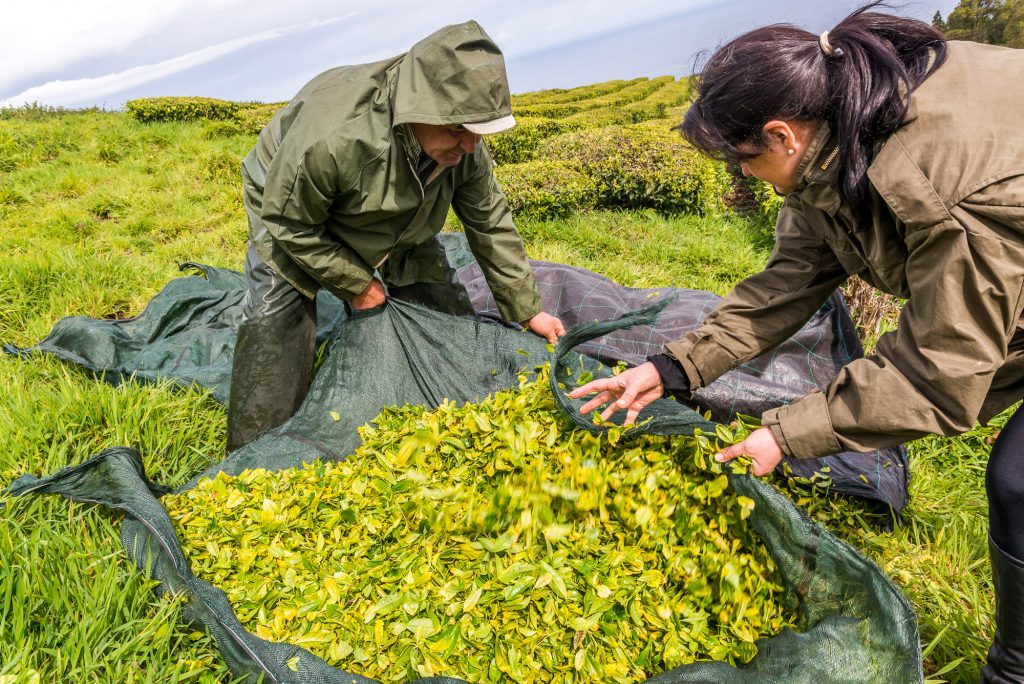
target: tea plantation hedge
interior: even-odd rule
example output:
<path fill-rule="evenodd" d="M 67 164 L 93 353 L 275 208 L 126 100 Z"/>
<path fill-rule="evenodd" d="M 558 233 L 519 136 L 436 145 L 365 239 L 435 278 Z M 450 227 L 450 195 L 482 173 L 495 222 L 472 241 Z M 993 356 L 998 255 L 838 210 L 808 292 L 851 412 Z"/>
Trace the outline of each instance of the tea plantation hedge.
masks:
<path fill-rule="evenodd" d="M 528 117 L 516 116 L 517 125 L 504 132 L 487 136 L 485 140 L 495 162 L 500 165 L 520 163 L 537 159 L 537 146 L 546 138 L 583 127 L 568 125 L 561 120 L 536 117 Z"/>
<path fill-rule="evenodd" d="M 241 134 L 258 134 L 277 110 L 287 103 L 244 103 L 201 97 L 158 97 L 129 100 L 126 104 L 126 110 L 129 115 L 141 122 L 168 121 L 218 121 L 227 125 L 220 127 L 223 132 Z"/>
<path fill-rule="evenodd" d="M 543 104 L 554 104 L 568 102 L 575 102 L 607 95 L 648 79 L 641 77 L 628 80 L 615 80 L 568 89 L 551 89 L 514 95 L 513 100 L 516 106 Z"/>
<path fill-rule="evenodd" d="M 236 102 L 200 97 L 159 97 L 131 100 L 126 103 L 126 110 L 132 116 L 141 122 L 158 121 L 231 120 L 242 105 Z"/>
<path fill-rule="evenodd" d="M 515 215 L 545 218 L 563 216 L 602 205 L 603 189 L 596 180 L 577 165 L 556 160 L 547 159 L 496 167 L 495 174 L 508 200 L 510 208 Z"/>
<path fill-rule="evenodd" d="M 508 131 L 485 138 L 496 165 L 496 175 L 515 215 L 541 218 L 554 217 L 594 208 L 652 209 L 665 214 L 721 211 L 736 182 L 743 184 L 746 197 L 755 197 L 752 209 L 771 220 L 779 206 L 768 186 L 737 180 L 722 164 L 700 156 L 672 128 L 682 116 L 689 93 L 689 80 L 665 77 L 610 81 L 571 89 L 540 91 L 513 96 L 513 108 L 518 124 Z M 196 97 L 164 97 L 128 101 L 127 114 L 142 122 L 163 121 L 205 121 L 202 135 L 213 137 L 257 134 L 283 104 L 243 103 Z"/>

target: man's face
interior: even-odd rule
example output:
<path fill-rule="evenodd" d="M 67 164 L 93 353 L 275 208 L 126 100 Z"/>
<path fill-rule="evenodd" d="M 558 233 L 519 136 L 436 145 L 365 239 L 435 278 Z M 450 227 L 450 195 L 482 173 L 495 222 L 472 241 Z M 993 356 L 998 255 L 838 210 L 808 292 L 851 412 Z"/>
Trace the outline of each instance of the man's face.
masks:
<path fill-rule="evenodd" d="M 467 130 L 460 125 L 436 125 L 417 123 L 412 123 L 411 127 L 415 136 L 424 152 L 442 167 L 452 167 L 458 164 L 465 153 L 473 152 L 480 142 L 481 136 Z"/>

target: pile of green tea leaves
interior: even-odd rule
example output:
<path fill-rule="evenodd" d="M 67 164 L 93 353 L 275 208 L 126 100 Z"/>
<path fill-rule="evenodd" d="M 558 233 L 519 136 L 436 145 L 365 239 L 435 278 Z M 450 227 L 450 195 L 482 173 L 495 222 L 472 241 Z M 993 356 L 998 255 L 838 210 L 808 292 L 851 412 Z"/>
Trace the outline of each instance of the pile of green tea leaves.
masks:
<path fill-rule="evenodd" d="M 781 588 L 775 565 L 746 522 L 755 502 L 732 492 L 720 466 L 712 461 L 717 442 L 706 435 L 625 439 L 621 427 L 600 436 L 574 428 L 554 405 L 544 367 L 533 380 L 521 375 L 520 389 L 500 392 L 478 404 L 388 408 L 361 430 L 364 443 L 347 461 L 277 472 L 247 471 L 234 478 L 222 474 L 181 495 L 164 498 L 196 573 L 225 591 L 243 624 L 261 638 L 301 645 L 341 669 L 390 682 L 440 674 L 480 682 L 637 682 L 678 665 L 709 658 L 743 663 L 755 655 L 754 641 L 792 624 L 794 618 L 780 607 Z"/>

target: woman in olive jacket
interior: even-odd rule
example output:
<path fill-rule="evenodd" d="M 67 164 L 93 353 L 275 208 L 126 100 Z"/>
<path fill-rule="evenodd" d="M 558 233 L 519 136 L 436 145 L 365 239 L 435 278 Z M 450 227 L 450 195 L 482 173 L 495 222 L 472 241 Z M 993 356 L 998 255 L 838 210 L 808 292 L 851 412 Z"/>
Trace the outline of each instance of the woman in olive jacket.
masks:
<path fill-rule="evenodd" d="M 776 25 L 748 32 L 721 48 L 709 59 L 701 75 L 697 97 L 680 127 L 685 138 L 706 154 L 740 164 L 744 173 L 771 183 L 785 199 L 776 228 L 776 247 L 765 269 L 740 283 L 700 327 L 633 370 L 580 387 L 573 396 L 600 393 L 582 408 L 587 412 L 605 404 L 604 417 L 626 408 L 628 423 L 650 402 L 666 393 L 686 397 L 734 367 L 769 350 L 799 329 L 841 283 L 854 273 L 881 290 L 906 299 L 897 331 L 881 336 L 873 354 L 846 365 L 828 387 L 762 415 L 762 426 L 743 442 L 720 452 L 719 461 L 749 454 L 757 476 L 773 471 L 784 454 L 803 459 L 844 451 L 869 451 L 931 434 L 955 435 L 991 418 L 1024 396 L 1024 51 L 947 40 L 928 24 L 869 11 L 875 4 L 859 9 L 821 37 L 790 26 Z M 1017 412 L 995 440 L 985 480 L 990 506 L 990 542 L 996 597 L 996 635 L 982 679 L 987 682 L 1024 682 L 1024 412 Z"/>

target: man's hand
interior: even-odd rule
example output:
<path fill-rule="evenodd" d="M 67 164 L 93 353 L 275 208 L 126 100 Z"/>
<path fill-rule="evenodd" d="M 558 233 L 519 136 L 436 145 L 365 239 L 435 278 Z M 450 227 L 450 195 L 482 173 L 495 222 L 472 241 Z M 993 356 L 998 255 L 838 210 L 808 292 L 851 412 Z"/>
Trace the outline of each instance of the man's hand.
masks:
<path fill-rule="evenodd" d="M 628 410 L 624 424 L 628 425 L 633 424 L 640 411 L 652 402 L 664 395 L 664 389 L 660 375 L 653 363 L 648 362 L 612 377 L 595 380 L 570 392 L 569 397 L 578 398 L 596 392 L 600 392 L 597 396 L 581 407 L 581 413 L 586 414 L 596 409 L 602 404 L 609 403 L 608 407 L 601 414 L 602 420 L 607 420 L 615 413 L 622 409 Z"/>
<path fill-rule="evenodd" d="M 353 310 L 360 310 L 369 309 L 381 306 L 386 302 L 386 296 L 384 288 L 381 282 L 375 278 L 371 278 L 370 282 L 362 292 L 349 300 L 349 303 Z"/>
<path fill-rule="evenodd" d="M 533 317 L 526 323 L 526 327 L 531 331 L 536 334 L 547 339 L 552 344 L 557 344 L 558 338 L 565 335 L 565 329 L 560 319 L 547 313 L 542 311 Z"/>
<path fill-rule="evenodd" d="M 782 459 L 783 453 L 781 448 L 772 431 L 768 428 L 761 427 L 755 430 L 744 441 L 725 448 L 714 457 L 717 462 L 725 462 L 733 459 L 743 454 L 749 455 L 753 462 L 752 471 L 755 476 L 763 476 L 771 473 Z"/>

